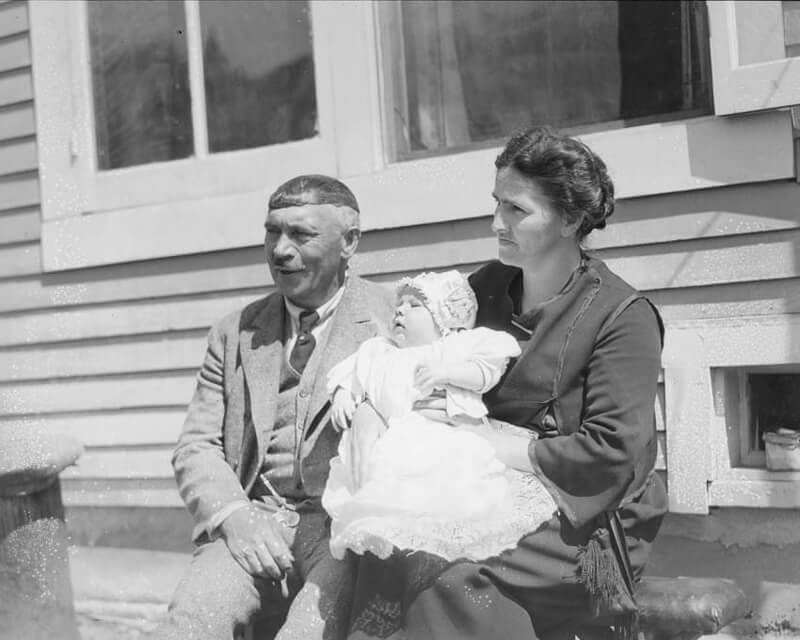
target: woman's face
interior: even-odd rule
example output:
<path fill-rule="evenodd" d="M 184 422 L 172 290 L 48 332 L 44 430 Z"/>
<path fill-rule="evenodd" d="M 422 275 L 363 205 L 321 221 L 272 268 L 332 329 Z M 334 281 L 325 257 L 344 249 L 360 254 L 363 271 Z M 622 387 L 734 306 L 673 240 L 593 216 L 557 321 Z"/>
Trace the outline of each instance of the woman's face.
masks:
<path fill-rule="evenodd" d="M 432 315 L 422 303 L 417 296 L 407 291 L 398 297 L 392 328 L 392 336 L 396 344 L 401 348 L 417 346 L 431 343 L 441 337 L 440 333 L 434 322 Z"/>
<path fill-rule="evenodd" d="M 562 217 L 545 196 L 536 182 L 513 168 L 507 167 L 497 171 L 493 194 L 496 204 L 492 225 L 492 229 L 498 238 L 500 261 L 510 266 L 524 267 L 538 263 L 542 259 L 569 248 L 574 251 L 575 243 L 574 233 L 576 225 L 567 225 Z"/>

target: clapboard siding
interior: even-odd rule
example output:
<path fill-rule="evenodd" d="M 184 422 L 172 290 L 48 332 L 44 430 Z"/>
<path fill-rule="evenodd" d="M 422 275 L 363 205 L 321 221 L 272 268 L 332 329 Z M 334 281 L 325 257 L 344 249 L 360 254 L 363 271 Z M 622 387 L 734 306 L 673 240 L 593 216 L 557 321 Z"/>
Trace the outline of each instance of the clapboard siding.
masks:
<path fill-rule="evenodd" d="M 35 170 L 37 169 L 37 151 L 35 138 L 30 136 L 22 138 L 0 142 L 0 174 L 4 175 Z"/>
<path fill-rule="evenodd" d="M 0 315 L 0 346 L 49 343 L 100 338 L 146 335 L 155 333 L 208 328 L 212 323 L 231 311 L 240 308 L 266 294 L 271 288 L 261 287 L 242 291 L 214 292 L 199 296 L 181 297 L 66 308 L 56 311 L 49 309 Z"/>
<path fill-rule="evenodd" d="M 39 240 L 41 231 L 41 218 L 39 208 L 23 208 L 14 210 L 7 210 L 0 212 L 0 245 L 32 241 Z"/>
<path fill-rule="evenodd" d="M 125 373 L 158 371 L 166 369 L 178 369 L 197 368 L 201 364 L 206 342 L 206 330 L 155 334 L 121 340 L 102 340 L 75 342 L 59 345 L 41 345 L 8 349 L 0 362 L 0 382 L 92 376 Z"/>
<path fill-rule="evenodd" d="M 213 321 L 272 290 L 260 245 L 261 229 L 254 229 L 252 248 L 53 273 L 41 273 L 39 189 L 27 5 L 23 0 L 0 4 L 0 423 L 34 424 L 79 438 L 87 448 L 79 464 L 64 473 L 64 502 L 69 506 L 180 506 L 169 463 L 204 351 L 206 331 Z M 609 228 L 593 236 L 591 246 L 609 265 L 659 304 L 667 321 L 800 313 L 800 187 L 791 181 L 743 185 L 620 201 Z M 458 268 L 466 272 L 497 255 L 486 218 L 368 232 L 363 239 L 352 269 L 389 287 L 402 275 L 429 269 Z M 667 463 L 664 385 L 660 384 L 656 406 L 658 445 L 657 467 L 662 473 Z"/>
<path fill-rule="evenodd" d="M 28 22 L 27 3 L 22 1 L 4 3 L 0 8 L 0 37 L 4 37 L 19 34 L 27 34 L 28 30 Z"/>
<path fill-rule="evenodd" d="M 588 241 L 589 247 L 598 248 L 647 244 L 721 236 L 733 236 L 758 232 L 800 228 L 797 185 L 792 182 L 739 185 L 726 188 L 692 191 L 655 198 L 651 197 L 630 199 L 619 202 L 606 230 L 589 235 Z"/>
<path fill-rule="evenodd" d="M 260 246 L 248 249 L 67 272 L 62 272 L 0 282 L 0 312 L 103 303 L 248 288 L 256 288 L 269 281 Z M 669 289 L 800 277 L 800 263 L 797 259 L 800 228 L 668 242 L 654 245 L 637 245 L 604 249 L 597 252 L 617 273 L 642 290 Z M 367 276 L 401 274 L 414 270 L 456 267 L 467 269 L 496 256 L 496 245 L 488 230 L 488 218 L 456 225 L 449 223 L 370 233 L 366 236 L 363 249 L 354 261 L 354 270 Z"/>
<path fill-rule="evenodd" d="M 64 478 L 97 477 L 113 479 L 143 479 L 163 477 L 170 477 L 172 473 L 170 462 L 172 447 L 160 446 L 152 448 L 120 447 L 116 450 L 99 450 L 87 449 L 83 455 L 78 459 L 77 465 L 64 471 Z"/>
<path fill-rule="evenodd" d="M 198 296 L 187 296 L 61 308 L 54 310 L 50 308 L 0 314 L 0 347 L 130 336 L 205 328 L 232 310 L 237 309 L 271 291 L 271 287 L 257 287 L 251 289 L 214 292 Z M 768 281 L 735 283 L 673 289 L 650 290 L 646 293 L 659 307 L 665 320 L 800 313 L 800 277 Z M 378 278 L 373 276 L 391 286 L 392 277 Z"/>
<path fill-rule="evenodd" d="M 30 69 L 22 68 L 0 73 L 0 106 L 3 106 L 31 100 L 33 97 L 33 90 L 32 79 Z"/>
<path fill-rule="evenodd" d="M 35 134 L 35 117 L 32 102 L 24 102 L 0 108 L 0 140 L 7 140 Z"/>
<path fill-rule="evenodd" d="M 0 176 L 0 202 L 3 209 L 8 210 L 40 204 L 40 196 L 38 176 L 38 171 L 33 171 L 22 174 L 18 174 L 7 176 Z"/>
<path fill-rule="evenodd" d="M 126 479 L 119 481 L 100 479 L 73 480 L 65 479 L 62 485 L 63 500 L 65 507 L 107 507 L 116 508 L 125 507 L 180 508 L 184 505 L 176 489 L 174 479 Z"/>
<path fill-rule="evenodd" d="M 0 38 L 0 72 L 8 71 L 26 67 L 30 67 L 31 61 L 30 44 L 28 32 L 17 33 Z"/>
<path fill-rule="evenodd" d="M 0 246 L 0 279 L 7 279 L 12 277 L 29 275 L 34 274 L 38 275 L 41 270 L 40 251 L 40 246 L 38 242 L 28 242 L 12 245 Z"/>
<path fill-rule="evenodd" d="M 194 388 L 196 370 L 152 372 L 143 374 L 81 378 L 48 382 L 4 383 L 0 385 L 0 412 L 10 416 L 73 411 L 119 409 L 129 408 L 166 406 L 188 403 Z"/>
<path fill-rule="evenodd" d="M 790 278 L 779 280 L 724 284 L 676 289 L 652 290 L 647 292 L 648 297 L 657 305 L 666 321 L 690 319 L 751 316 L 800 313 L 800 278 Z"/>
<path fill-rule="evenodd" d="M 30 416 L 21 421 L 18 417 L 0 417 L 0 425 L 14 422 L 48 429 L 74 437 L 88 447 L 100 447 L 146 445 L 174 445 L 185 417 L 185 397 L 178 405 L 171 407 L 146 408 L 121 410 L 78 411 L 71 413 L 50 414 Z"/>

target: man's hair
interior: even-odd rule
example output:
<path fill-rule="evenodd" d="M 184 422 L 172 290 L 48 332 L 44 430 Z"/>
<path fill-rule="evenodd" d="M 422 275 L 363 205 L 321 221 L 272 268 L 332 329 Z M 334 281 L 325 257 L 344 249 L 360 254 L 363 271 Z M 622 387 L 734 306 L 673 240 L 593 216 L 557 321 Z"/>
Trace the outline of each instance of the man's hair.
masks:
<path fill-rule="evenodd" d="M 310 174 L 295 177 L 280 185 L 270 197 L 268 207 L 269 211 L 277 209 L 307 205 L 319 205 L 328 204 L 338 207 L 345 207 L 352 210 L 352 214 L 344 216 L 345 223 L 357 228 L 359 224 L 358 215 L 360 211 L 358 203 L 352 191 L 343 183 L 336 178 L 317 174 Z"/>

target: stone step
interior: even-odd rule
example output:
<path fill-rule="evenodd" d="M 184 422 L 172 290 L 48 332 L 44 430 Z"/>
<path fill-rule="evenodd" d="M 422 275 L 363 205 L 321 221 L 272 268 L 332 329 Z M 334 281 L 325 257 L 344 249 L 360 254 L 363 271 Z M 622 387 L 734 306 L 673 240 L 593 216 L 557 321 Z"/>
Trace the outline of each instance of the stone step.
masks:
<path fill-rule="evenodd" d="M 70 547 L 70 568 L 76 614 L 83 640 L 136 640 L 143 633 L 152 629 L 165 614 L 170 599 L 190 560 L 191 554 L 183 553 L 112 547 Z"/>
<path fill-rule="evenodd" d="M 135 640 L 142 633 L 152 628 L 166 612 L 169 601 L 189 563 L 191 554 L 183 553 L 112 547 L 70 547 L 70 565 L 76 611 L 84 640 Z M 800 640 L 800 585 L 764 582 L 754 602 L 756 609 L 752 618 L 735 623 L 712 636 L 704 636 L 704 640 Z"/>

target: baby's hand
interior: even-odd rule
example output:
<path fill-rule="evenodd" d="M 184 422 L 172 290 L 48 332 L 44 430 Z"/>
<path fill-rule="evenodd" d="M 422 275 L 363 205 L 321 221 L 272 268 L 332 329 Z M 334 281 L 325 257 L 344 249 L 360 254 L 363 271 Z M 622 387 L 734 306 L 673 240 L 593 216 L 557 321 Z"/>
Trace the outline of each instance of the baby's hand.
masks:
<path fill-rule="evenodd" d="M 356 407 L 355 399 L 350 392 L 342 387 L 338 387 L 334 392 L 332 400 L 331 417 L 334 428 L 338 430 L 344 430 L 348 429 Z"/>
<path fill-rule="evenodd" d="M 430 395 L 434 389 L 440 386 L 442 382 L 436 372 L 426 364 L 419 364 L 414 371 L 414 385 L 423 397 Z"/>

